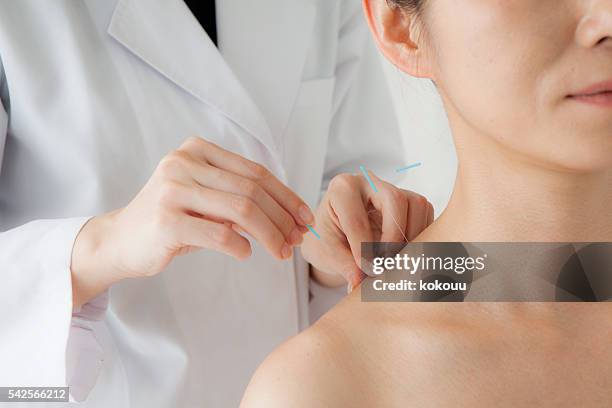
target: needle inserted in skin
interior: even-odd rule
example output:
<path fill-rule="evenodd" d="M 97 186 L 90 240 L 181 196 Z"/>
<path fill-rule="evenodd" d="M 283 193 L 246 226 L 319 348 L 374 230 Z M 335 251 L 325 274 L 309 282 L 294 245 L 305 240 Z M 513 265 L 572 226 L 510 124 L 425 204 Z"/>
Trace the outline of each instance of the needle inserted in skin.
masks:
<path fill-rule="evenodd" d="M 389 214 L 397 226 L 404 239 L 407 244 L 408 240 L 406 236 L 402 230 L 399 224 L 392 214 L 393 213 L 389 213 Z"/>

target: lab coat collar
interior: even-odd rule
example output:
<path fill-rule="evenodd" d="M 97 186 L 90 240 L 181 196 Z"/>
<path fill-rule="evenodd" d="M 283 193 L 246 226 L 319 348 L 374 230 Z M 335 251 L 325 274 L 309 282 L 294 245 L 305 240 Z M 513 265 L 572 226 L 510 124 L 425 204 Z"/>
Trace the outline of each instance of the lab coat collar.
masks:
<path fill-rule="evenodd" d="M 315 0 L 217 0 L 220 36 L 220 46 L 222 54 L 246 88 L 265 117 L 275 139 L 279 142 L 288 123 L 303 75 L 303 69 L 311 44 L 317 7 Z"/>
<path fill-rule="evenodd" d="M 282 157 L 278 141 L 273 136 L 270 128 L 263 114 L 184 3 L 180 0 L 118 0 L 108 28 L 108 33 L 116 40 L 171 81 L 198 99 L 219 111 L 259 140 L 277 161 L 277 165 L 282 168 Z"/>

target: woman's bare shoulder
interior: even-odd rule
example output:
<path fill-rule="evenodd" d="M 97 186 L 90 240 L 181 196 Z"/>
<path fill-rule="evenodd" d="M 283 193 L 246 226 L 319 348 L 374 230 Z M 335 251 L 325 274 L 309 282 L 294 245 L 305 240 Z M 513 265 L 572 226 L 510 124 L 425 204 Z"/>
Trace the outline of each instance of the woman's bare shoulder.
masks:
<path fill-rule="evenodd" d="M 450 355 L 457 360 L 454 350 L 461 349 L 464 355 L 479 348 L 477 327 L 469 323 L 479 307 L 452 306 L 441 304 L 362 302 L 359 289 L 324 315 L 316 324 L 283 344 L 270 355 L 259 368 L 250 383 L 243 401 L 242 407 L 361 406 L 367 406 L 369 401 L 379 401 L 394 394 L 385 392 L 392 384 L 387 374 L 409 382 L 418 380 L 420 371 L 435 370 L 430 361 L 442 361 Z M 398 387 L 404 399 L 409 400 L 414 398 L 407 387 Z"/>
<path fill-rule="evenodd" d="M 508 399 L 519 401 L 542 397 L 542 390 L 534 384 L 544 385 L 567 397 L 578 394 L 570 385 L 578 381 L 583 369 L 597 372 L 606 384 L 612 382 L 612 376 L 607 375 L 612 354 L 605 351 L 607 337 L 594 343 L 595 333 L 588 332 L 587 327 L 604 327 L 596 323 L 586 324 L 579 323 L 590 315 L 582 308 L 555 305 L 484 303 L 361 303 L 359 294 L 354 293 L 321 318 L 314 326 L 285 343 L 264 362 L 250 384 L 243 403 L 244 407 L 377 406 L 402 406 L 408 401 L 417 406 L 433 405 L 446 406 L 493 406 L 501 394 L 510 392 Z M 609 401 L 608 385 L 603 385 L 594 390 L 594 396 Z M 580 356 L 592 354 L 593 349 L 600 350 L 598 358 L 585 361 Z M 467 383 L 454 373 L 470 373 Z M 572 373 L 573 369 L 576 374 L 559 379 L 557 373 Z M 580 397 L 594 399 L 587 393 L 580 393 Z M 611 318 L 600 318 L 595 321 L 609 322 Z"/>
<path fill-rule="evenodd" d="M 361 337 L 350 339 L 355 336 L 354 329 L 346 317 L 352 310 L 356 301 L 347 298 L 325 315 L 311 327 L 285 342 L 266 358 L 253 376 L 241 403 L 241 407 L 287 407 L 340 406 L 351 405 L 357 396 L 353 390 L 355 383 L 355 377 L 359 369 L 359 344 L 367 339 Z"/>

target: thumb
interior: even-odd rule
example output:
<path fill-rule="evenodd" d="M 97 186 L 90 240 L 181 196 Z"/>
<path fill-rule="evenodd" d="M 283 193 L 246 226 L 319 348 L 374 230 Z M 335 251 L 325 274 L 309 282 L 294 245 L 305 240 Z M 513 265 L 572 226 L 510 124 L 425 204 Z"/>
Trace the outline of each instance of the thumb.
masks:
<path fill-rule="evenodd" d="M 330 261 L 333 266 L 331 270 L 338 271 L 347 282 L 347 292 L 349 293 L 356 287 L 357 287 L 366 276 L 363 272 L 360 265 L 356 264 L 354 256 L 350 249 L 344 249 L 345 248 L 336 252 Z"/>
<path fill-rule="evenodd" d="M 346 243 L 334 240 L 333 244 L 327 243 L 322 252 L 320 247 L 319 252 L 315 257 L 309 257 L 308 261 L 315 268 L 325 274 L 332 275 L 340 275 L 347 283 L 349 292 L 360 283 L 362 279 L 366 276 L 362 271 L 356 261 L 350 249 Z"/>

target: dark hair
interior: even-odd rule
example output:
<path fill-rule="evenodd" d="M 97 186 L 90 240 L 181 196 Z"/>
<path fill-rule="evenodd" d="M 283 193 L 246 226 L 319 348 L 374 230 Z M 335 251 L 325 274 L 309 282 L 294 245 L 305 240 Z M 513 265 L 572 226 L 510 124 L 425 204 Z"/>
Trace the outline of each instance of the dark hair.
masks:
<path fill-rule="evenodd" d="M 389 4 L 399 7 L 408 11 L 412 13 L 417 13 L 421 12 L 424 4 L 425 0 L 387 0 Z"/>

